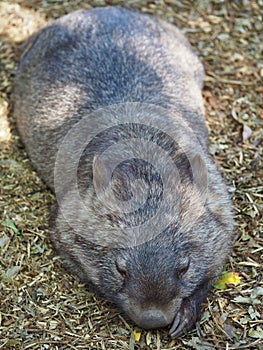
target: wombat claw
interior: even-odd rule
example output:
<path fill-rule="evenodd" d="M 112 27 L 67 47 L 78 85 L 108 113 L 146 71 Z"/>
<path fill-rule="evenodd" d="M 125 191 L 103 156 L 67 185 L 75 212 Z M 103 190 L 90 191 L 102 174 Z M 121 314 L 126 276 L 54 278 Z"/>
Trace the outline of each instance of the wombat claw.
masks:
<path fill-rule="evenodd" d="M 184 303 L 181 308 L 180 310 L 177 314 L 175 318 L 171 328 L 169 332 L 171 338 L 175 338 L 179 336 L 185 328 L 189 330 L 192 328 L 196 321 L 196 309 L 194 305 L 189 301 L 185 303 Z"/>

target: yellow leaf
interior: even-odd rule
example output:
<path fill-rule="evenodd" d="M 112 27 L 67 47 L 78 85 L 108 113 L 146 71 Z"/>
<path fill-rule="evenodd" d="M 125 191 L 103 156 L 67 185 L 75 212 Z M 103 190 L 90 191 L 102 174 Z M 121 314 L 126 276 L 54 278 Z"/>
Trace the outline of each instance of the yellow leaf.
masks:
<path fill-rule="evenodd" d="M 215 282 L 214 286 L 215 288 L 223 290 L 227 288 L 227 284 L 231 284 L 230 283 L 234 284 L 238 284 L 241 282 L 241 278 L 239 277 L 238 273 L 234 272 L 224 272 L 220 278 L 220 279 Z"/>
<path fill-rule="evenodd" d="M 135 340 L 135 341 L 139 341 L 141 337 L 141 331 L 139 331 L 135 329 L 134 328 L 133 332 Z"/>

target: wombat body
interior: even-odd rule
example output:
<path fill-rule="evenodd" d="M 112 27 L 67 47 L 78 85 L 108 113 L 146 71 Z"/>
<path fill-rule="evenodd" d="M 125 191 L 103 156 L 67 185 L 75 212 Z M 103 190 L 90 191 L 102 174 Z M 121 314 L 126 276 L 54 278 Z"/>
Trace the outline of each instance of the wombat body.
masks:
<path fill-rule="evenodd" d="M 155 328 L 172 324 L 171 335 L 176 338 L 184 329 L 191 329 L 198 317 L 201 305 L 215 279 L 219 276 L 232 243 L 233 233 L 231 207 L 225 186 L 217 169 L 207 153 L 207 138 L 201 92 L 204 77 L 203 68 L 184 36 L 173 26 L 153 17 L 116 7 L 109 7 L 76 12 L 57 20 L 32 37 L 26 42 L 15 82 L 15 105 L 14 112 L 19 131 L 33 164 L 49 187 L 56 192 L 58 203 L 52 213 L 51 226 L 51 239 L 70 270 L 74 273 L 93 290 L 118 306 L 132 321 L 145 328 Z M 176 165 L 177 173 L 169 172 L 166 179 L 179 194 L 177 199 L 165 187 L 153 164 L 143 160 L 142 150 L 129 141 L 137 139 L 156 144 L 166 152 Z M 144 205 L 122 213 L 105 209 L 96 189 L 100 188 L 102 194 L 106 193 L 105 176 L 110 178 L 112 191 L 105 201 L 111 201 L 113 195 L 121 202 L 129 202 L 132 198 L 138 204 L 141 191 L 147 193 Z M 105 166 L 100 158 L 109 147 L 113 147 L 111 154 L 121 158 L 120 165 Z M 165 170 L 169 163 L 155 150 L 152 155 L 161 170 Z M 158 209 L 164 201 L 169 204 L 163 207 L 162 214 L 158 217 Z M 134 151 L 135 157 L 125 157 L 128 148 Z M 165 217 L 165 224 L 153 234 L 154 230 Z M 143 156 L 151 154 L 151 147 L 147 146 Z M 117 146 L 120 141 L 126 146 L 124 151 Z M 97 129 L 95 135 L 83 146 L 89 136 Z M 154 225 L 147 224 L 155 217 Z M 76 187 L 81 196 L 75 196 Z M 193 180 L 196 173 L 199 180 Z M 145 120 L 150 120 L 147 127 Z"/>

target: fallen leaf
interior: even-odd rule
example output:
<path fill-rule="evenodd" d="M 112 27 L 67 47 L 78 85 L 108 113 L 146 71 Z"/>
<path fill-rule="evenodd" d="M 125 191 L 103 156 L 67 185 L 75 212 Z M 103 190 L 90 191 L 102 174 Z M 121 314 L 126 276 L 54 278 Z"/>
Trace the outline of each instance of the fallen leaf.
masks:
<path fill-rule="evenodd" d="M 8 219 L 6 219 L 3 223 L 4 226 L 12 229 L 15 234 L 19 235 L 19 231 L 12 220 Z"/>
<path fill-rule="evenodd" d="M 223 290 L 227 288 L 227 284 L 238 284 L 241 282 L 241 278 L 239 277 L 238 273 L 232 272 L 224 272 L 220 278 L 219 281 L 218 279 L 214 285 L 214 287 L 218 289 Z"/>
<path fill-rule="evenodd" d="M 216 105 L 216 101 L 214 99 L 210 98 L 209 101 L 210 106 L 214 109 L 215 109 Z"/>
<path fill-rule="evenodd" d="M 259 312 L 258 312 L 250 305 L 248 309 L 248 312 L 250 316 L 251 320 L 258 320 L 256 319 L 261 317 L 260 316 Z"/>
<path fill-rule="evenodd" d="M 250 127 L 245 124 L 243 124 L 243 130 L 242 135 L 243 141 L 244 141 L 248 140 L 251 136 L 252 135 L 252 131 Z"/>
<path fill-rule="evenodd" d="M 135 340 L 136 341 L 138 342 L 140 340 L 141 336 L 141 331 L 134 329 L 133 332 Z"/>
<path fill-rule="evenodd" d="M 19 339 L 9 339 L 7 343 L 6 344 L 7 347 L 11 347 L 15 346 L 19 344 L 21 344 L 21 340 Z"/>
<path fill-rule="evenodd" d="M 20 266 L 14 266 L 9 268 L 8 268 L 5 273 L 4 276 L 4 278 L 14 278 L 18 273 L 20 269 Z"/>
<path fill-rule="evenodd" d="M 230 338 L 234 338 L 236 334 L 237 330 L 236 328 L 231 325 L 227 323 L 224 324 L 224 329 L 227 334 L 229 337 Z"/>
<path fill-rule="evenodd" d="M 253 299 L 259 296 L 263 296 L 263 288 L 258 286 L 259 287 L 255 287 L 252 291 L 251 294 L 251 298 Z"/>
<path fill-rule="evenodd" d="M 253 338 L 259 339 L 263 339 L 263 329 L 258 326 L 256 330 L 252 329 L 251 328 L 248 332 L 248 335 Z"/>
<path fill-rule="evenodd" d="M 200 340 L 200 338 L 196 337 L 192 337 L 192 339 L 188 341 L 186 341 L 182 340 L 183 344 L 188 345 L 190 349 L 191 348 L 192 348 L 196 350 L 214 350 L 214 346 L 211 344 L 207 342 Z"/>
<path fill-rule="evenodd" d="M 9 241 L 10 240 L 9 237 L 8 238 L 5 234 L 4 236 L 0 237 L 0 248 L 4 248 L 5 246 Z"/>
<path fill-rule="evenodd" d="M 261 303 L 262 302 L 258 299 L 254 299 L 250 297 L 248 297 L 238 296 L 234 298 L 233 301 L 239 303 L 249 304 L 256 305 L 260 305 Z"/>

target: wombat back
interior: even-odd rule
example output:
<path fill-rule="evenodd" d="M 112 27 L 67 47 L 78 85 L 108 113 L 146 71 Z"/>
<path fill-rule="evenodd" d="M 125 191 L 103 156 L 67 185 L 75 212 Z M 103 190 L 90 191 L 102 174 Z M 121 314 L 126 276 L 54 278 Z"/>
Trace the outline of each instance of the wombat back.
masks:
<path fill-rule="evenodd" d="M 187 41 L 176 28 L 158 19 L 135 12 L 131 12 L 119 7 L 97 8 L 90 11 L 78 11 L 61 18 L 45 28 L 27 42 L 15 81 L 15 116 L 18 122 L 18 128 L 33 163 L 48 185 L 53 189 L 53 172 L 57 146 L 73 125 L 80 120 L 82 114 L 117 103 L 138 102 L 156 104 L 163 107 L 189 111 L 188 121 L 202 136 L 206 137 L 206 131 L 203 121 L 201 88 L 203 80 L 203 68 L 197 57 L 192 51 Z"/>

